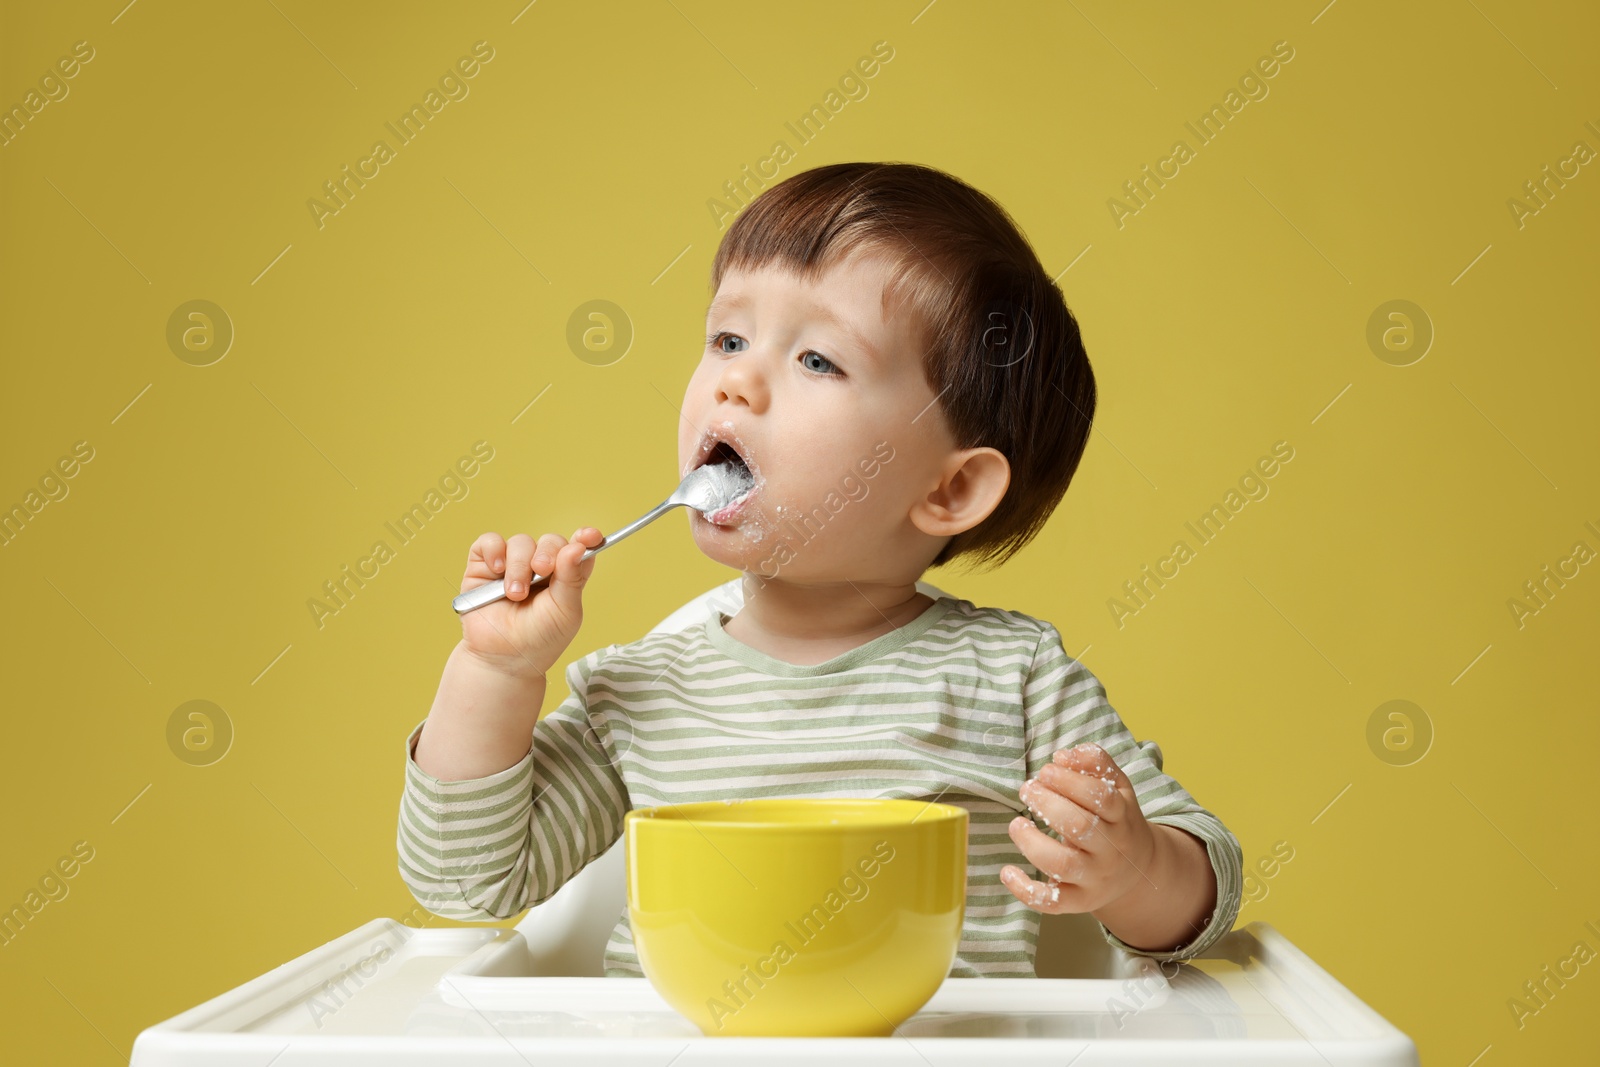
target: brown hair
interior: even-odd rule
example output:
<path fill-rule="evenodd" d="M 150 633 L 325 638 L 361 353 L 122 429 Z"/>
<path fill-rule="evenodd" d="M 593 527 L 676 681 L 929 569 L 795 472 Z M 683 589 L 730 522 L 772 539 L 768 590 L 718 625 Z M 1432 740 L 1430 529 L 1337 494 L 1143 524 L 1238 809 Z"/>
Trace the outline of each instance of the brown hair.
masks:
<path fill-rule="evenodd" d="M 774 263 L 811 282 L 855 250 L 883 252 L 894 264 L 882 298 L 885 311 L 902 299 L 923 328 L 923 371 L 958 448 L 993 447 L 1007 458 L 1012 478 L 1002 500 L 980 524 L 951 538 L 929 565 L 938 566 L 959 560 L 998 567 L 1034 538 L 1063 496 L 1085 449 L 1096 405 L 1096 385 L 1075 317 L 1009 214 L 988 196 L 949 174 L 918 164 L 857 162 L 828 165 L 801 172 L 760 193 L 740 213 L 721 242 L 710 272 L 713 293 L 728 270 L 755 270 Z"/>

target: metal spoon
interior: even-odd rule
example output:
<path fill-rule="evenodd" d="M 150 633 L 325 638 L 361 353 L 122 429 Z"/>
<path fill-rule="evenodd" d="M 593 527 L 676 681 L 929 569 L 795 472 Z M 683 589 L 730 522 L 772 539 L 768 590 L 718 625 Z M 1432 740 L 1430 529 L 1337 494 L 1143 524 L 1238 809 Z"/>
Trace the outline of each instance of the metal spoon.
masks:
<path fill-rule="evenodd" d="M 677 506 L 691 507 L 707 517 L 732 503 L 754 486 L 754 477 L 744 464 L 728 459 L 702 466 L 690 472 L 667 499 L 642 517 L 603 539 L 599 546 L 587 550 L 580 559 L 580 563 L 608 548 Z M 505 579 L 497 579 L 462 593 L 453 599 L 452 605 L 457 614 L 464 614 L 477 608 L 505 598 Z M 529 597 L 550 577 L 535 575 L 529 585 Z"/>

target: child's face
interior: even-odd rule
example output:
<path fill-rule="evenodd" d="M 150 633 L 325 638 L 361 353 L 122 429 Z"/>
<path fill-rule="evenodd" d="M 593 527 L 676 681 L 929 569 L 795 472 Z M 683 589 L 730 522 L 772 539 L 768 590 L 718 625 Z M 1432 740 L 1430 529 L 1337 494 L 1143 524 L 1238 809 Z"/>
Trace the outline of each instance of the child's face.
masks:
<path fill-rule="evenodd" d="M 688 508 L 693 537 L 704 554 L 728 566 L 770 577 L 816 581 L 917 576 L 943 542 L 920 531 L 908 518 L 914 504 L 936 486 L 954 444 L 924 375 L 917 331 L 898 308 L 886 322 L 880 304 L 887 263 L 868 253 L 844 259 L 812 286 L 779 268 L 726 273 L 708 311 L 707 334 L 713 336 L 687 386 L 677 438 L 680 478 L 699 465 L 720 434 L 736 447 L 756 476 L 757 488 L 744 505 L 714 523 Z"/>

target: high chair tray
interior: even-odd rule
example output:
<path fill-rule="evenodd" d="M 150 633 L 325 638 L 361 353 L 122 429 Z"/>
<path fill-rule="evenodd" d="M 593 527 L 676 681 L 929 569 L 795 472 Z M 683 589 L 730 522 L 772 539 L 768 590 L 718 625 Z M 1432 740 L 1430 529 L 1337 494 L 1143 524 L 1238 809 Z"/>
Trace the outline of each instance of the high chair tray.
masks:
<path fill-rule="evenodd" d="M 1062 1064 L 1266 1063 L 1411 1067 L 1419 1063 L 1413 1043 L 1272 928 L 1258 921 L 1228 934 L 1202 956 L 1180 966 L 1119 953 L 1103 978 L 952 978 L 891 1038 L 708 1038 L 670 1008 L 644 978 L 532 977 L 527 943 L 517 930 L 463 927 L 421 931 L 388 919 L 377 919 L 257 978 L 142 1032 L 134 1044 L 131 1067 L 350 1067 L 383 1064 L 551 1065 L 684 1067 L 713 1063 L 817 1063 L 838 1067 L 890 1064 L 959 1067 L 1025 1059 Z"/>

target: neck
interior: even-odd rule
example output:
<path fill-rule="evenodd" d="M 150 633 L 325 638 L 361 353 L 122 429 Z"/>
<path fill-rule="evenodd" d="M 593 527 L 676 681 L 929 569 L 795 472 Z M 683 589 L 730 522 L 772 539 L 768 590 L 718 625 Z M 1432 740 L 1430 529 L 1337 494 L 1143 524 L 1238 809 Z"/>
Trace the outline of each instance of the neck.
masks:
<path fill-rule="evenodd" d="M 742 581 L 744 604 L 738 614 L 742 626 L 778 641 L 827 643 L 858 637 L 862 643 L 914 620 L 933 600 L 916 589 L 914 581 L 847 580 L 836 582 L 798 583 L 782 579 L 766 579 L 746 571 Z"/>

